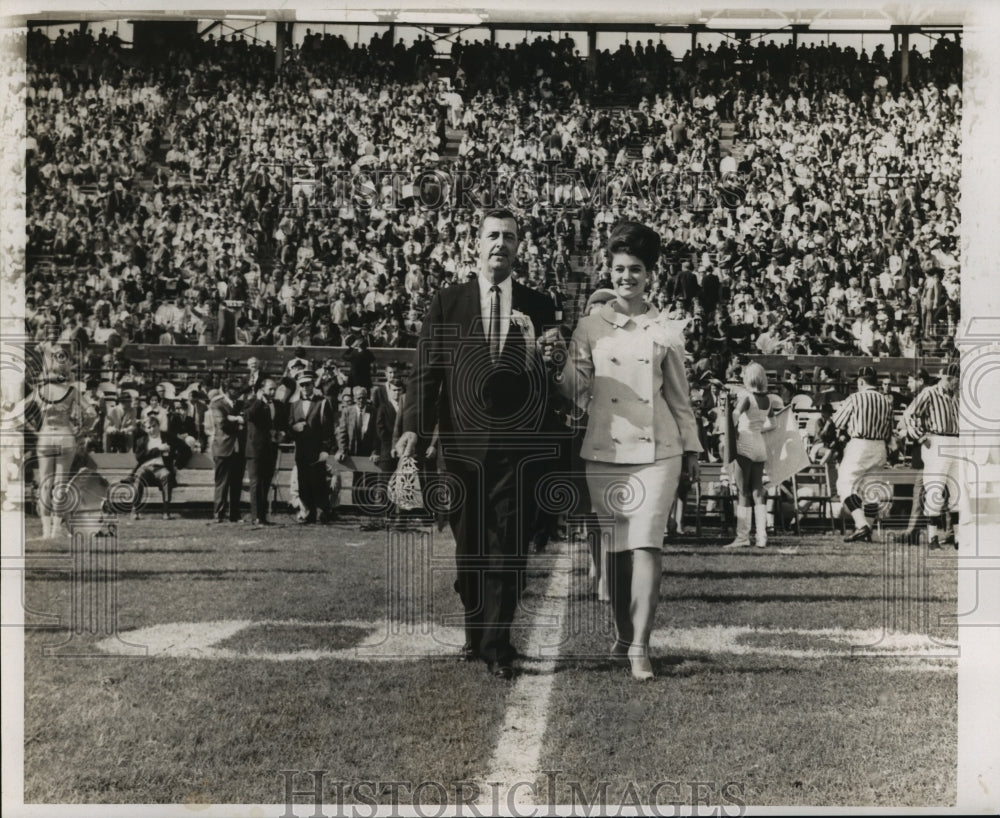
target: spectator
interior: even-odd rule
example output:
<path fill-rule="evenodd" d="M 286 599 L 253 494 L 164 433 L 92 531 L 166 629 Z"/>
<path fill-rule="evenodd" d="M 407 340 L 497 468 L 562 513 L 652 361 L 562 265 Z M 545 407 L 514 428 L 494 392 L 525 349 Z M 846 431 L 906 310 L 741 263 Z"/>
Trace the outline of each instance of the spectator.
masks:
<path fill-rule="evenodd" d="M 333 411 L 326 399 L 315 391 L 315 372 L 304 368 L 297 373 L 298 396 L 289 406 L 288 414 L 289 436 L 295 445 L 295 460 L 301 510 L 297 519 L 298 523 L 327 522 L 330 518 L 329 487 L 327 480 L 327 461 L 330 454 L 335 449 Z"/>
<path fill-rule="evenodd" d="M 147 486 L 155 485 L 159 488 L 162 499 L 162 518 L 166 520 L 171 519 L 170 508 L 172 490 L 176 485 L 176 471 L 186 465 L 191 456 L 191 450 L 183 439 L 165 430 L 156 414 L 149 414 L 144 419 L 141 432 L 136 438 L 134 450 L 137 462 L 131 476 L 137 489 L 132 514 L 133 519 L 138 519 L 144 491 Z"/>
<path fill-rule="evenodd" d="M 240 522 L 240 499 L 245 463 L 245 445 L 246 441 L 245 422 L 239 400 L 243 387 L 240 381 L 231 378 L 226 384 L 224 391 L 210 403 L 213 433 L 211 449 L 215 465 L 215 489 L 213 513 L 215 523 L 225 523 L 227 511 L 229 522 Z"/>

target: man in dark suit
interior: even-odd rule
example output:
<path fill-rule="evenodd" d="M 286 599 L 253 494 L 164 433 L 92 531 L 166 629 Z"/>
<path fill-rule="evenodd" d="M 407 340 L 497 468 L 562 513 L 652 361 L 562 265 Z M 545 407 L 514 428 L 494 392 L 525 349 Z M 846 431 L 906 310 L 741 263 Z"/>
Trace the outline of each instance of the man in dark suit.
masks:
<path fill-rule="evenodd" d="M 330 519 L 329 495 L 326 462 L 335 445 L 334 439 L 333 410 L 326 399 L 315 390 L 315 373 L 310 370 L 303 370 L 297 375 L 298 399 L 290 404 L 288 417 L 289 435 L 295 443 L 295 459 L 299 494 L 302 510 L 297 518 L 299 523 L 307 524 L 316 521 L 325 522 Z"/>
<path fill-rule="evenodd" d="M 260 384 L 256 394 L 247 407 L 245 414 L 247 422 L 247 449 L 246 453 L 252 525 L 256 527 L 271 524 L 267 518 L 268 495 L 277 463 L 279 438 L 283 424 L 281 414 L 285 408 L 274 401 L 277 384 L 272 378 L 265 378 Z"/>
<path fill-rule="evenodd" d="M 714 267 L 709 267 L 702 277 L 701 286 L 698 297 L 702 307 L 706 323 L 714 325 L 716 308 L 720 302 L 721 294 L 721 281 Z"/>
<path fill-rule="evenodd" d="M 414 372 L 408 384 L 401 435 L 396 450 L 400 457 L 424 453 L 437 426 L 444 464 L 461 497 L 453 506 L 450 523 L 456 542 L 457 590 L 464 606 L 466 639 L 460 659 L 485 661 L 491 675 L 511 680 L 516 652 L 510 641 L 511 626 L 523 584 L 536 503 L 534 492 L 540 464 L 556 455 L 551 435 L 548 381 L 536 348 L 536 338 L 555 324 L 553 301 L 511 280 L 519 239 L 518 223 L 510 211 L 498 210 L 484 214 L 479 231 L 479 274 L 477 279 L 438 291 L 423 323 Z"/>
<path fill-rule="evenodd" d="M 242 408 L 237 401 L 243 389 L 243 383 L 235 378 L 227 382 L 223 393 L 212 402 L 210 409 L 213 416 L 214 435 L 212 441 L 211 451 L 215 464 L 214 522 L 224 523 L 227 510 L 229 522 L 240 522 L 240 499 L 245 463 L 245 446 L 246 436 Z"/>
<path fill-rule="evenodd" d="M 685 310 L 690 312 L 693 306 L 694 300 L 699 294 L 700 288 L 697 277 L 691 268 L 691 263 L 687 261 L 681 263 L 681 269 L 677 276 L 675 292 L 675 300 L 680 300 Z"/>
<path fill-rule="evenodd" d="M 394 449 L 399 434 L 398 427 L 398 415 L 402 406 L 403 392 L 402 384 L 396 380 L 387 382 L 382 388 L 384 397 L 375 405 L 375 422 L 376 440 L 375 455 L 377 459 L 376 463 L 383 472 L 391 472 L 395 470 L 397 464 Z"/>

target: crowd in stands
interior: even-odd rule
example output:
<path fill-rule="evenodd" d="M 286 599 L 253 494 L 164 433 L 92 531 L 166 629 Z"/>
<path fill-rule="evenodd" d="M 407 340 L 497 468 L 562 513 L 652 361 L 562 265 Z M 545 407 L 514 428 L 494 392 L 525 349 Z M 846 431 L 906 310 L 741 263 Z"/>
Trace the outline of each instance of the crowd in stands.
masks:
<path fill-rule="evenodd" d="M 652 300 L 688 325 L 692 373 L 723 378 L 735 354 L 854 354 L 913 357 L 949 353 L 959 314 L 960 45 L 944 36 L 929 56 L 910 55 L 911 83 L 898 83 L 899 54 L 757 43 L 691 51 L 679 60 L 651 43 L 597 54 L 593 76 L 570 39 L 539 38 L 512 48 L 457 41 L 449 64 L 439 64 L 426 37 L 407 47 L 379 35 L 366 47 L 311 32 L 276 71 L 272 46 L 210 35 L 195 48 L 156 55 L 131 53 L 114 35 L 73 32 L 51 41 L 37 31 L 29 33 L 26 96 L 27 243 L 24 274 L 29 335 L 92 347 L 94 377 L 118 382 L 130 369 L 122 344 L 412 347 L 433 292 L 475 274 L 476 208 L 508 195 L 523 215 L 518 277 L 550 295 L 570 319 L 571 297 L 608 284 L 604 251 L 609 228 L 622 217 L 656 224 L 664 237 L 664 256 Z M 637 104 L 604 104 L 602 94 L 624 91 L 646 93 Z M 738 149 L 723 146 L 722 119 L 733 121 Z M 456 157 L 444 155 L 451 127 L 460 131 Z"/>

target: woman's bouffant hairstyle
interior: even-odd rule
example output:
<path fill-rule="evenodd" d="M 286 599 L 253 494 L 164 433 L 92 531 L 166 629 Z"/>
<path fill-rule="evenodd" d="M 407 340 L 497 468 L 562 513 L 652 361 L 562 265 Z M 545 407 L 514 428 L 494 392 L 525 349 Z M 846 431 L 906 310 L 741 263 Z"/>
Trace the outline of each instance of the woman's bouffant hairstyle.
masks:
<path fill-rule="evenodd" d="M 756 393 L 766 393 L 768 390 L 768 380 L 766 371 L 763 366 L 755 362 L 750 362 L 743 367 L 742 374 L 742 380 L 744 385 L 749 389 Z"/>
<path fill-rule="evenodd" d="M 608 241 L 608 253 L 609 261 L 614 254 L 625 253 L 636 256 L 645 264 L 647 271 L 652 272 L 658 263 L 661 250 L 661 240 L 659 234 L 650 227 L 634 221 L 624 221 L 617 224 L 612 231 Z"/>

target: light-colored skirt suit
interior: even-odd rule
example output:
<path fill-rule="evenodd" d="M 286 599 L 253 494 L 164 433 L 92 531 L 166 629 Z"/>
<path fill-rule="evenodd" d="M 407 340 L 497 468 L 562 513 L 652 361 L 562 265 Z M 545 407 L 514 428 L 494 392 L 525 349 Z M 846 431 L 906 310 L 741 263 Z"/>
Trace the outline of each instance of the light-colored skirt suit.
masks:
<path fill-rule="evenodd" d="M 652 304 L 644 315 L 631 317 L 617 312 L 607 303 L 597 312 L 581 319 L 574 333 L 559 387 L 589 417 L 580 455 L 586 463 L 587 483 L 594 511 L 600 519 L 604 549 L 615 552 L 640 548 L 660 548 L 670 509 L 675 498 L 681 472 L 683 452 L 701 452 L 683 361 L 683 336 L 677 323 L 664 320 Z"/>

